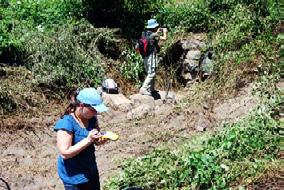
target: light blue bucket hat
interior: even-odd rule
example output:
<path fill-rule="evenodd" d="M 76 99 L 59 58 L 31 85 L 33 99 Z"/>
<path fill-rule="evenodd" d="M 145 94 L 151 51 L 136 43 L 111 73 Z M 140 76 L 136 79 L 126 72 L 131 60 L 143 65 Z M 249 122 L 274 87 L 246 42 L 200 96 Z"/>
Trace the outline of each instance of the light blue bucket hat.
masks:
<path fill-rule="evenodd" d="M 156 19 L 151 19 L 147 21 L 147 25 L 146 28 L 149 29 L 153 29 L 159 26 L 159 24 L 158 24 Z"/>
<path fill-rule="evenodd" d="M 79 91 L 79 94 L 77 96 L 77 100 L 81 102 L 82 103 L 87 104 L 94 108 L 97 112 L 104 112 L 108 110 L 108 109 L 103 102 L 102 98 L 99 92 L 94 88 L 84 88 L 83 90 Z"/>

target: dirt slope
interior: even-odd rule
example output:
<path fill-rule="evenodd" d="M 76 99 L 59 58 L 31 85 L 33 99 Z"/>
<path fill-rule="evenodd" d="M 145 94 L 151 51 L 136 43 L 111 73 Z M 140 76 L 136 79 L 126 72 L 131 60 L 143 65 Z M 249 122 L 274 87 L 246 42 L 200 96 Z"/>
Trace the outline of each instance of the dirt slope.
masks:
<path fill-rule="evenodd" d="M 128 158 L 138 157 L 148 152 L 163 143 L 185 140 L 196 134 L 196 126 L 204 124 L 209 131 L 211 126 L 221 121 L 230 121 L 241 117 L 254 107 L 255 103 L 254 98 L 250 95 L 251 91 L 251 87 L 246 87 L 240 91 L 239 95 L 220 104 L 215 105 L 212 111 L 205 109 L 201 106 L 189 107 L 181 112 L 175 112 L 175 104 L 164 104 L 161 108 L 159 115 L 152 116 L 137 120 L 127 120 L 125 113 L 117 111 L 112 111 L 99 117 L 102 130 L 110 130 L 120 134 L 120 140 L 116 142 L 109 142 L 103 146 L 97 147 L 97 158 L 102 184 L 111 176 L 118 172 L 122 161 Z M 46 112 L 37 117 L 10 117 L 2 120 L 0 130 L 1 141 L 0 144 L 1 155 L 0 160 L 0 177 L 8 183 L 12 190 L 35 190 L 58 189 L 64 189 L 57 175 L 56 166 L 57 149 L 56 148 L 55 134 L 53 131 L 53 126 L 63 109 L 63 105 L 55 105 L 48 108 Z M 4 183 L 0 183 L 0 190 L 4 189 Z"/>

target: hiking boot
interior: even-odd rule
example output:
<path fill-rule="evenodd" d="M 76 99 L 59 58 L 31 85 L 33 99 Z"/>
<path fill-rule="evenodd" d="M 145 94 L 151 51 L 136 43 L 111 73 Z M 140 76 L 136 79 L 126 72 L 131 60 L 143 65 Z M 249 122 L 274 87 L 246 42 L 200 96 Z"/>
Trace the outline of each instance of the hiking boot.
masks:
<path fill-rule="evenodd" d="M 143 89 L 140 89 L 139 93 L 142 95 L 146 95 L 151 96 L 152 95 L 151 92 L 148 91 Z"/>
<path fill-rule="evenodd" d="M 159 91 L 157 90 L 152 90 L 151 92 L 152 96 L 154 94 L 159 94 Z"/>

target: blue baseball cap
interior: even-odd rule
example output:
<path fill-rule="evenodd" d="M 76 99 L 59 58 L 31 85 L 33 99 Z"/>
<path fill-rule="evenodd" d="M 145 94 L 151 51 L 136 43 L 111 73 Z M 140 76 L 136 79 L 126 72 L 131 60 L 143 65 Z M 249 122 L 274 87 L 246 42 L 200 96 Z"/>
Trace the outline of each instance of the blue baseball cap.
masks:
<path fill-rule="evenodd" d="M 80 90 L 77 96 L 77 100 L 81 102 L 82 103 L 87 104 L 94 108 L 97 112 L 104 112 L 108 110 L 108 109 L 103 102 L 103 100 L 99 92 L 94 88 L 85 88 L 82 90 Z"/>
<path fill-rule="evenodd" d="M 151 19 L 147 21 L 147 25 L 146 28 L 149 29 L 153 29 L 159 26 L 159 24 L 158 24 L 156 19 Z"/>

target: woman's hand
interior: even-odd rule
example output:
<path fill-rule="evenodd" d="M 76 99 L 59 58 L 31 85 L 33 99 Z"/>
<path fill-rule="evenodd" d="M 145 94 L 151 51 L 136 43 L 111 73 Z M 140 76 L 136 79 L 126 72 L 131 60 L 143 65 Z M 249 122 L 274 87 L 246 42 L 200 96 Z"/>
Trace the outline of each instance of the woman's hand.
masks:
<path fill-rule="evenodd" d="M 102 137 L 102 135 L 100 138 L 94 141 L 95 145 L 101 145 L 107 142 L 107 139 Z"/>
<path fill-rule="evenodd" d="M 101 138 L 102 135 L 100 133 L 97 129 L 94 129 L 90 131 L 87 137 L 88 141 L 92 142 L 96 141 Z"/>
<path fill-rule="evenodd" d="M 95 142 L 99 139 L 103 137 L 102 136 L 98 130 L 94 129 L 89 132 L 88 136 L 76 144 L 74 145 L 72 145 L 73 139 L 73 134 L 74 133 L 63 130 L 61 130 L 57 131 L 57 145 L 59 149 L 61 155 L 63 159 L 68 159 L 73 157 L 77 155 L 83 150 L 87 147 Z"/>
<path fill-rule="evenodd" d="M 103 133 L 101 131 L 100 133 L 101 137 L 100 138 L 95 140 L 94 143 L 97 145 L 101 145 L 107 142 L 107 138 L 103 137 Z"/>

